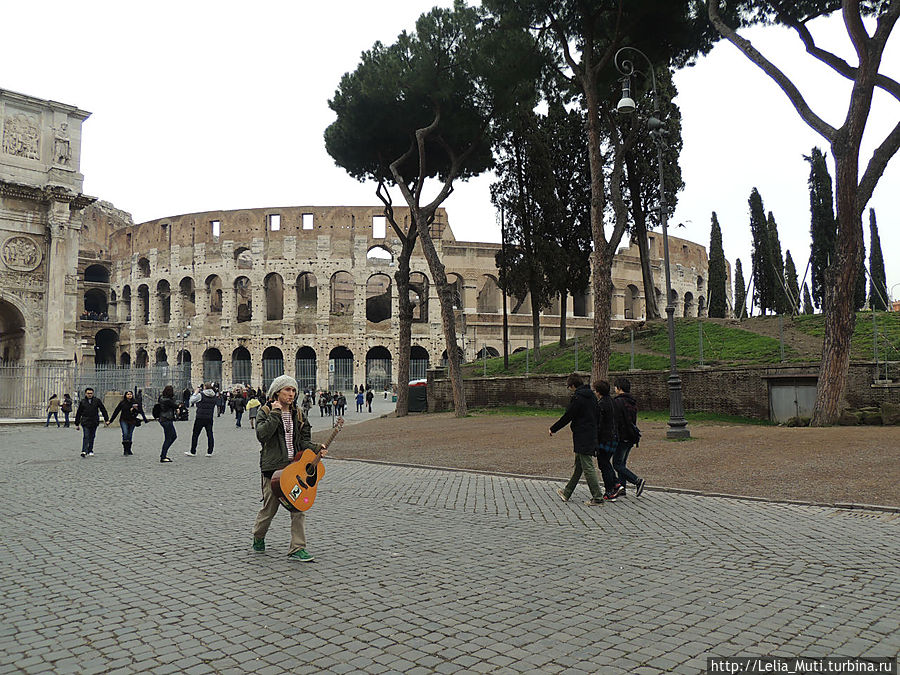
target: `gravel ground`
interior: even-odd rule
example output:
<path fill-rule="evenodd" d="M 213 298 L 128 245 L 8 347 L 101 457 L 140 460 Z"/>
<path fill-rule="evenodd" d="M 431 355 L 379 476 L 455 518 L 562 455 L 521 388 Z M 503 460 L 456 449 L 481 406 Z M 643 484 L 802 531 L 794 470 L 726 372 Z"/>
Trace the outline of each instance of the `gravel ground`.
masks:
<path fill-rule="evenodd" d="M 648 489 L 663 487 L 727 494 L 822 503 L 854 503 L 900 507 L 900 427 L 787 428 L 715 423 L 691 424 L 692 440 L 679 442 L 665 441 L 665 422 L 638 421 L 644 435 L 640 445 L 631 452 L 628 467 L 647 481 Z M 348 427 L 336 440 L 330 452 L 335 457 L 516 474 L 564 480 L 570 475 L 573 459 L 570 431 L 566 428 L 551 439 L 547 431 L 555 418 L 490 415 L 475 415 L 458 420 L 449 413 L 413 414 L 405 418 L 382 417 Z"/>

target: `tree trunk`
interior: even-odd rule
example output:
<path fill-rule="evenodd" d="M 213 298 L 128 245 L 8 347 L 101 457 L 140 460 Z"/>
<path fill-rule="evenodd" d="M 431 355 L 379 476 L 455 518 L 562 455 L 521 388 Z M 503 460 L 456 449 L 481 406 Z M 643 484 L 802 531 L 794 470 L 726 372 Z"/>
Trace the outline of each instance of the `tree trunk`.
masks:
<path fill-rule="evenodd" d="M 594 312 L 594 329 L 592 339 L 592 382 L 608 379 L 610 348 L 611 305 L 613 285 L 611 277 L 612 255 L 608 247 L 604 245 L 602 248 L 594 250 L 593 254 L 595 261 L 592 281 L 594 296 L 593 308 Z"/>
<path fill-rule="evenodd" d="M 449 367 L 449 373 L 453 395 L 456 417 L 465 417 L 467 413 L 467 407 L 463 385 L 457 342 L 455 322 L 455 316 L 453 308 L 453 287 L 448 283 L 444 266 L 441 262 L 431 238 L 430 227 L 431 218 L 423 219 L 417 216 L 417 220 L 420 224 L 419 230 L 422 248 L 438 292 Z"/>
<path fill-rule="evenodd" d="M 825 426 L 834 424 L 839 416 L 848 373 L 851 350 L 851 341 L 855 326 L 855 288 L 862 243 L 862 222 L 860 213 L 856 209 L 858 179 L 858 145 L 838 155 L 838 143 L 832 143 L 832 150 L 836 166 L 836 178 L 835 183 L 838 227 L 836 239 L 836 257 L 826 284 L 824 308 L 825 318 L 825 330 L 822 358 L 818 379 L 816 399 L 811 426 Z"/>
<path fill-rule="evenodd" d="M 640 181 L 636 171 L 633 153 L 629 151 L 625 156 L 631 200 L 631 209 L 634 225 L 634 237 L 638 244 L 645 301 L 645 316 L 648 320 L 662 318 L 656 302 L 655 287 L 650 266 L 650 256 L 647 238 L 646 215 L 641 204 L 640 193 Z"/>
<path fill-rule="evenodd" d="M 560 339 L 559 343 L 561 348 L 566 347 L 566 323 L 567 303 L 568 295 L 566 291 L 560 292 Z"/>
<path fill-rule="evenodd" d="M 398 299 L 399 338 L 398 371 L 398 395 L 395 416 L 400 417 L 408 415 L 410 369 L 411 327 L 413 312 L 413 306 L 409 299 L 410 277 L 410 260 L 415 241 L 408 237 L 404 240 L 402 249 L 398 260 L 398 268 L 394 276 L 397 285 Z"/>
<path fill-rule="evenodd" d="M 541 334 L 540 327 L 540 308 L 535 299 L 535 294 L 532 290 L 531 297 L 532 331 L 533 332 L 534 348 L 534 357 L 535 363 L 541 362 L 540 349 Z"/>

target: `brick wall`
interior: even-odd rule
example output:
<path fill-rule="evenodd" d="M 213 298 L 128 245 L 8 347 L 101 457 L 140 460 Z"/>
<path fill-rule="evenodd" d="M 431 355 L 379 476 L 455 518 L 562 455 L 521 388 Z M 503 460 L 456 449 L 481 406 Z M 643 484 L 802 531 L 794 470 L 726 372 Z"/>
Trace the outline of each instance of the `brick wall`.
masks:
<path fill-rule="evenodd" d="M 816 377 L 818 365 L 802 366 L 745 366 L 730 368 L 681 370 L 685 411 L 703 411 L 764 419 L 769 418 L 768 381 L 779 378 Z M 471 407 L 488 407 L 512 405 L 555 408 L 564 407 L 570 398 L 565 386 L 566 375 L 534 375 L 526 376 L 482 378 L 463 380 L 467 403 Z M 845 396 L 846 407 L 878 406 L 884 402 L 900 403 L 900 383 L 895 382 L 888 386 L 872 385 L 875 370 L 873 363 L 851 363 Z M 649 371 L 610 373 L 610 383 L 619 375 L 628 377 L 640 410 L 665 410 L 669 408 L 668 372 Z M 443 369 L 428 372 L 428 403 L 430 412 L 452 410 L 452 391 Z M 582 373 L 587 381 L 590 373 Z"/>

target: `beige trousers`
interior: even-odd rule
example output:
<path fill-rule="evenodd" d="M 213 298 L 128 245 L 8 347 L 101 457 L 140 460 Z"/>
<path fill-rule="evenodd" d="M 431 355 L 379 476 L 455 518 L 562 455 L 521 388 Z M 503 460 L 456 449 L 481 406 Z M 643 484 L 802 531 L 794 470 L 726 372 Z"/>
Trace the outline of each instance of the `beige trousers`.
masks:
<path fill-rule="evenodd" d="M 271 489 L 270 480 L 262 476 L 262 488 L 263 504 L 256 519 L 253 529 L 253 539 L 264 539 L 273 518 L 280 508 L 280 504 Z M 290 512 L 291 520 L 291 538 L 289 554 L 306 547 L 305 523 L 305 512 Z"/>

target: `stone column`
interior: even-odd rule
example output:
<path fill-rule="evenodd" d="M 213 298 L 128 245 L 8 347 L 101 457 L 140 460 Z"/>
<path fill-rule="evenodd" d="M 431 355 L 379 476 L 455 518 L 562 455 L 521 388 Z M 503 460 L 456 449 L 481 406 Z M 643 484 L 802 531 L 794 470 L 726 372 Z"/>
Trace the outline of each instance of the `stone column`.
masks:
<path fill-rule="evenodd" d="M 286 326 L 291 326 L 290 331 L 286 328 L 284 332 L 287 334 L 293 334 L 293 326 L 297 309 L 297 301 L 296 280 L 285 280 L 283 283 L 283 320 Z"/>
<path fill-rule="evenodd" d="M 46 299 L 46 318 L 44 328 L 44 348 L 40 360 L 57 361 L 69 361 L 69 356 L 66 352 L 64 344 L 65 306 L 65 283 L 67 264 L 67 254 L 66 231 L 69 219 L 69 204 L 65 202 L 52 201 L 49 212 L 49 223 L 50 243 L 48 256 L 45 265 L 47 282 Z"/>

